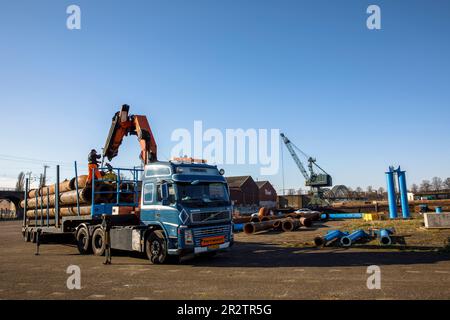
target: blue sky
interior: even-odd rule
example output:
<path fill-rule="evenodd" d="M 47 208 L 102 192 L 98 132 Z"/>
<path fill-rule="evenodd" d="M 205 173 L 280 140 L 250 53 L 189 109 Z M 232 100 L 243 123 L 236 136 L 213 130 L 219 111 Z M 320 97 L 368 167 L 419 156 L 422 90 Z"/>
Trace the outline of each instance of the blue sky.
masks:
<path fill-rule="evenodd" d="M 0 185 L 10 185 L 20 170 L 41 173 L 43 161 L 51 165 L 49 177 L 54 177 L 54 163 L 62 163 L 63 176 L 73 176 L 72 162 L 77 159 L 83 172 L 89 149 L 102 147 L 113 115 L 124 102 L 130 104 L 132 113 L 147 115 L 158 143 L 160 159 L 167 159 L 175 142 L 170 141 L 171 132 L 178 128 L 193 129 L 194 120 L 202 120 L 205 128 L 278 128 L 306 152 L 317 157 L 318 163 L 332 175 L 335 183 L 356 186 L 385 186 L 384 172 L 391 163 L 406 169 L 409 184 L 435 176 L 450 177 L 450 102 L 450 2 L 442 0 L 431 1 L 257 1 L 243 0 L 217 1 L 207 0 L 185 1 L 56 1 L 3 1 L 0 13 L 0 90 L 2 117 L 0 129 Z M 114 165 L 131 166 L 138 164 L 138 144 L 133 136 L 124 141 Z M 303 187 L 304 179 L 284 149 L 285 188 Z M 269 177 L 259 176 L 259 167 L 253 165 L 225 166 L 228 175 L 250 174 L 259 179 L 268 178 L 281 189 L 281 174 Z M 66 7 L 71 4 L 79 4 L 82 14 L 82 30 L 66 29 Z M 372 31 L 366 28 L 366 9 L 372 3 L 381 7 L 382 30 Z M 9 161 L 11 156 L 35 160 Z"/>

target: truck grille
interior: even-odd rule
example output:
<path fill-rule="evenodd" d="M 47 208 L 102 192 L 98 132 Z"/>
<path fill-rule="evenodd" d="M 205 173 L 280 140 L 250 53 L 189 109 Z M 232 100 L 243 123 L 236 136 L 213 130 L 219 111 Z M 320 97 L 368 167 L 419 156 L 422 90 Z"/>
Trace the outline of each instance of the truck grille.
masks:
<path fill-rule="evenodd" d="M 223 220 L 227 220 L 231 218 L 230 215 L 230 211 L 223 211 L 219 212 L 207 212 L 191 213 L 193 223 L 197 223 L 205 221 L 206 222 Z"/>
<path fill-rule="evenodd" d="M 230 225 L 225 225 L 223 226 L 219 226 L 200 228 L 196 228 L 192 229 L 194 238 L 195 246 L 200 246 L 201 244 L 201 239 L 204 238 L 218 236 L 225 236 L 225 242 L 229 242 L 230 230 Z"/>

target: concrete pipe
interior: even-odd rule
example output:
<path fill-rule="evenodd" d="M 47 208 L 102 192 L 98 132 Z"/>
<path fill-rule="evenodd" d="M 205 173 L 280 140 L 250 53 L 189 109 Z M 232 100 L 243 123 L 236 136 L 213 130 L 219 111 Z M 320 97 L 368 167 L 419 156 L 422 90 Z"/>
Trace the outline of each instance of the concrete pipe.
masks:
<path fill-rule="evenodd" d="M 260 222 L 259 218 L 256 216 L 254 216 L 250 218 L 250 222 L 256 223 Z"/>
<path fill-rule="evenodd" d="M 282 221 L 282 230 L 286 232 L 288 232 L 296 230 L 300 227 L 300 221 L 297 219 L 296 219 L 289 218 Z"/>
<path fill-rule="evenodd" d="M 251 222 L 244 225 L 244 232 L 247 234 L 252 234 L 257 232 L 266 230 L 273 229 L 274 221 L 275 220 L 271 220 L 269 221 L 268 221 L 256 223 Z"/>

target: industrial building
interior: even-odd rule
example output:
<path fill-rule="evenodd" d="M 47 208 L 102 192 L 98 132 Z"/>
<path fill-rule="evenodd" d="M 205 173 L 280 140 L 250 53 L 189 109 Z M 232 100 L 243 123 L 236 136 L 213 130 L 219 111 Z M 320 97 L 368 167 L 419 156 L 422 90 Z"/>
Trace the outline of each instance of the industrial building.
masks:
<path fill-rule="evenodd" d="M 259 206 L 259 188 L 258 186 L 251 176 L 236 176 L 232 177 L 227 177 L 226 179 L 229 186 L 230 192 L 230 197 L 233 205 L 238 206 Z"/>
<path fill-rule="evenodd" d="M 269 181 L 256 181 L 256 183 L 259 189 L 259 204 L 261 207 L 272 208 L 276 208 L 277 206 L 277 193 L 275 189 Z"/>

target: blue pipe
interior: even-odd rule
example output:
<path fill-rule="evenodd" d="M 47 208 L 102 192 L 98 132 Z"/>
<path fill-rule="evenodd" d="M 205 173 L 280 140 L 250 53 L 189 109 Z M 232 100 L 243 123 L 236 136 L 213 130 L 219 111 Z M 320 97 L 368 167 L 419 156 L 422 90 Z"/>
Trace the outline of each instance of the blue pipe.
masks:
<path fill-rule="evenodd" d="M 437 206 L 435 209 L 435 212 L 438 213 L 442 213 L 442 207 Z"/>
<path fill-rule="evenodd" d="M 382 229 L 378 231 L 379 236 L 379 240 L 381 245 L 391 245 L 392 243 L 391 237 L 390 236 L 393 232 L 392 230 L 388 229 Z"/>
<path fill-rule="evenodd" d="M 233 224 L 233 230 L 234 232 L 238 232 L 243 231 L 244 224 L 240 223 L 241 224 Z"/>
<path fill-rule="evenodd" d="M 337 239 L 343 238 L 341 237 L 345 236 L 349 234 L 346 232 L 342 232 L 339 230 L 332 230 L 334 231 L 329 231 L 325 236 L 321 237 L 316 237 L 314 240 L 315 245 L 318 246 L 326 245 L 327 243 Z"/>
<path fill-rule="evenodd" d="M 349 235 L 345 236 L 340 239 L 341 244 L 344 246 L 351 246 L 353 242 L 354 242 L 362 238 L 368 237 L 368 234 L 363 231 L 365 230 L 360 230 L 362 229 L 355 231 Z"/>
<path fill-rule="evenodd" d="M 362 218 L 363 213 L 330 213 L 328 216 L 329 219 L 355 219 Z M 322 214 L 321 217 L 321 219 L 325 219 L 327 216 L 326 214 Z"/>
<path fill-rule="evenodd" d="M 394 177 L 394 171 L 392 167 L 390 167 L 388 172 L 386 172 L 387 191 L 389 208 L 389 215 L 390 219 L 394 219 L 397 218 L 397 212 L 396 197 L 395 192 Z"/>
<path fill-rule="evenodd" d="M 410 214 L 407 195 L 407 191 L 406 176 L 405 171 L 401 171 L 399 166 L 397 170 L 398 179 L 400 195 L 401 199 L 402 212 L 402 216 L 405 220 L 406 219 L 410 218 Z"/>

